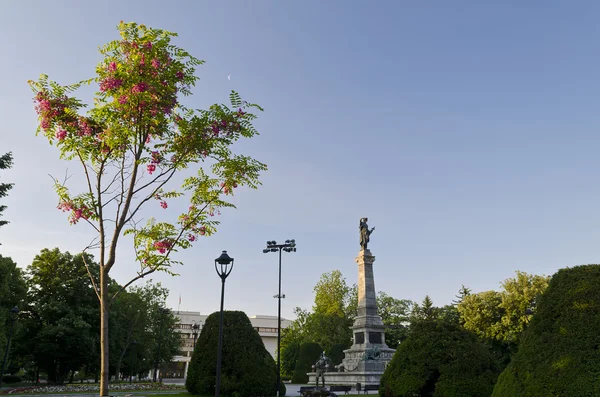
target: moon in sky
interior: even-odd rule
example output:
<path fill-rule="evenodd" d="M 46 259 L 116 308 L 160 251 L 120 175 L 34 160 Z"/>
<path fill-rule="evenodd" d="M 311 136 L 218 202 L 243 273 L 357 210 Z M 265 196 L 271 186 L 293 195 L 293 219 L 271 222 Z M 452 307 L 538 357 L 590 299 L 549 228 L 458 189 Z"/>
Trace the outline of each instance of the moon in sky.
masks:
<path fill-rule="evenodd" d="M 228 75 L 228 80 L 231 80 L 231 74 Z"/>

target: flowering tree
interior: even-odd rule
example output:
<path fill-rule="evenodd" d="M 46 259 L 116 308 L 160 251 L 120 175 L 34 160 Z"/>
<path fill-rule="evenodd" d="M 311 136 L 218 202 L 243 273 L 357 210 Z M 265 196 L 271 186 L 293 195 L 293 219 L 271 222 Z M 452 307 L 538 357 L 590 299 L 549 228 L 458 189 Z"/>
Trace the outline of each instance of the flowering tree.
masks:
<path fill-rule="evenodd" d="M 108 286 L 109 272 L 117 262 L 117 247 L 121 236 L 131 235 L 136 259 L 139 264 L 136 277 L 123 285 L 121 291 L 137 280 L 158 270 L 172 274 L 173 253 L 190 247 L 201 236 L 208 236 L 215 232 L 218 222 L 214 217 L 222 207 L 234 207 L 225 199 L 240 185 L 258 188 L 260 171 L 266 171 L 266 165 L 246 156 L 234 154 L 230 147 L 241 138 L 250 138 L 257 134 L 251 123 L 255 117 L 249 110 L 262 110 L 259 106 L 242 101 L 237 93 L 231 92 L 231 107 L 220 104 L 213 105 L 207 110 L 190 110 L 177 101 L 179 95 L 189 95 L 197 79 L 194 68 L 203 63 L 169 41 L 177 34 L 132 23 L 121 23 L 118 27 L 122 40 L 111 41 L 100 49 L 103 59 L 96 68 L 96 77 L 73 85 L 63 86 L 51 81 L 44 75 L 37 81 L 29 82 L 35 94 L 35 106 L 40 122 L 38 130 L 59 148 L 61 158 L 80 162 L 85 189 L 73 194 L 62 181 L 55 179 L 55 186 L 59 199 L 58 208 L 67 213 L 72 224 L 86 222 L 98 234 L 85 250 L 97 250 L 100 268 L 99 281 L 90 275 L 101 306 L 101 396 L 108 396 L 109 361 L 108 326 L 109 303 L 118 293 L 109 297 Z M 83 114 L 84 104 L 72 95 L 82 84 L 99 83 L 92 108 Z M 172 217 L 169 222 L 145 217 L 146 208 L 161 210 L 161 218 L 168 219 L 168 202 L 186 200 L 185 211 Z M 169 183 L 177 174 L 183 174 L 183 184 L 174 190 Z M 185 172 L 191 168 L 197 168 L 197 173 Z"/>

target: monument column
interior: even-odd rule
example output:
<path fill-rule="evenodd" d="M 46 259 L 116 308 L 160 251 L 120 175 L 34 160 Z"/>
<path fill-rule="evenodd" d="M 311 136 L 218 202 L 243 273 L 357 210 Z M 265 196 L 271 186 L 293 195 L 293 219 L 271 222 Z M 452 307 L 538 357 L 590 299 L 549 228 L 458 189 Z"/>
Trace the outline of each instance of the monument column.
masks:
<path fill-rule="evenodd" d="M 373 264 L 375 260 L 375 258 L 368 249 L 365 249 L 360 251 L 358 256 L 355 259 L 358 266 L 358 316 L 377 316 L 377 309 L 376 294 L 374 282 Z"/>

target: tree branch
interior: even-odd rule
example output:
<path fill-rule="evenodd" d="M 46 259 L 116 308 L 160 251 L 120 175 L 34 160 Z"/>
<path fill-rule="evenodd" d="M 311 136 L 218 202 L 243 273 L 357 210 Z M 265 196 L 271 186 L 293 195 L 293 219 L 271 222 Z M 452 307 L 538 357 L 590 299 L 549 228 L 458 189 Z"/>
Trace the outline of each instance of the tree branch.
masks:
<path fill-rule="evenodd" d="M 156 193 L 167 183 L 168 183 L 173 176 L 176 170 L 176 168 L 172 168 L 170 171 L 170 175 L 155 188 L 147 197 L 140 201 L 133 211 L 130 214 L 127 218 L 126 217 L 125 223 L 129 222 L 135 215 L 144 203 L 145 203 L 155 196 Z"/>
<path fill-rule="evenodd" d="M 145 272 L 139 272 L 137 276 L 132 279 L 124 285 L 120 287 L 118 291 L 112 296 L 111 300 L 113 300 L 122 292 L 128 287 L 136 281 L 154 272 L 158 269 L 158 266 L 155 266 L 155 267 Z"/>
<path fill-rule="evenodd" d="M 83 256 L 82 254 L 83 261 L 87 271 L 89 277 L 91 281 L 92 285 L 97 297 L 98 297 L 99 301 L 101 301 L 100 293 L 93 277 L 90 270 L 85 257 L 86 251 L 89 247 L 86 247 L 83 251 Z"/>

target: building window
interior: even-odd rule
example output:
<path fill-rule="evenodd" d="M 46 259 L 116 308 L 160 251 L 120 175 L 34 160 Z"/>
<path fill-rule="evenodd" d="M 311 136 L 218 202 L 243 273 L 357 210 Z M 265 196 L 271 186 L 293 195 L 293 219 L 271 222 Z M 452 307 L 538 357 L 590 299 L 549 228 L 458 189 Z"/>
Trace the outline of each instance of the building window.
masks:
<path fill-rule="evenodd" d="M 277 333 L 278 331 L 278 329 L 277 328 L 265 327 L 254 327 L 254 328 L 257 332 L 268 333 Z"/>

